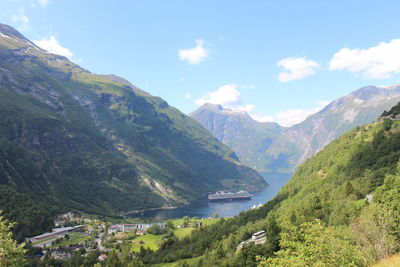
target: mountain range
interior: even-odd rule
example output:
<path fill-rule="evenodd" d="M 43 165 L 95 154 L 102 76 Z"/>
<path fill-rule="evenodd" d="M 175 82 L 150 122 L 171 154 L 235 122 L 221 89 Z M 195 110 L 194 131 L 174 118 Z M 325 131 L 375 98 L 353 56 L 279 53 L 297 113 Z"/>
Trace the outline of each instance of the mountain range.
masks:
<path fill-rule="evenodd" d="M 134 210 L 182 205 L 220 189 L 241 189 L 254 190 L 266 187 L 264 179 L 255 171 L 240 163 L 232 150 L 220 142 L 198 123 L 163 100 L 141 90 L 119 76 L 94 74 L 71 62 L 67 58 L 44 51 L 11 27 L 0 23 L 0 191 L 0 205 L 6 216 L 22 225 L 26 226 L 24 235 L 43 230 L 32 225 L 43 225 L 50 210 L 58 211 L 68 209 L 94 214 L 111 216 Z M 37 203 L 36 210 L 30 203 Z"/>
<path fill-rule="evenodd" d="M 400 101 L 400 84 L 387 87 L 367 86 L 359 89 L 345 96 L 333 101 L 320 111 L 310 116 L 300 123 L 290 127 L 283 127 L 276 123 L 270 122 L 260 122 L 253 119 L 244 111 L 238 111 L 220 105 L 205 104 L 189 115 L 199 122 L 221 141 L 233 149 L 243 163 L 261 172 L 275 172 L 292 173 L 296 167 L 333 140 L 355 127 L 372 122 L 384 111 L 390 108 Z"/>
<path fill-rule="evenodd" d="M 222 219 L 216 223 L 199 231 L 193 231 L 190 237 L 184 240 L 169 238 L 159 250 L 142 256 L 141 259 L 145 264 L 174 263 L 188 262 L 185 266 L 247 266 L 251 267 L 270 266 L 325 266 L 329 267 L 344 266 L 384 266 L 374 264 L 390 255 L 398 255 L 400 247 L 399 213 L 400 201 L 400 103 L 383 114 L 375 122 L 354 128 L 328 144 L 324 148 L 298 167 L 290 180 L 277 194 L 274 198 L 260 207 L 249 210 L 229 219 Z M 356 91 L 352 96 L 361 99 L 369 93 L 377 93 L 375 88 Z M 261 231 L 265 231 L 266 237 L 263 242 L 259 241 Z M 332 110 L 339 101 L 335 102 L 325 109 Z M 398 260 L 392 263 L 386 266 L 398 266 Z"/>

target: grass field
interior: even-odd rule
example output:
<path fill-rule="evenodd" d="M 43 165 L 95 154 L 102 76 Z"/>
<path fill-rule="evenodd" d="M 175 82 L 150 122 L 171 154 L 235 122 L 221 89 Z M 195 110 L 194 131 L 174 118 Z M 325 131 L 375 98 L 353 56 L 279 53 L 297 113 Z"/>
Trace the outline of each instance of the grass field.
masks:
<path fill-rule="evenodd" d="M 44 239 L 34 242 L 32 242 L 32 245 L 34 245 L 46 242 L 47 241 L 58 239 L 55 237 L 49 237 L 51 238 Z"/>
<path fill-rule="evenodd" d="M 93 239 L 93 237 L 92 237 L 80 232 L 74 232 L 68 234 L 70 238 L 69 240 L 63 239 L 60 243 L 52 245 L 55 247 L 67 246 L 75 244 L 86 241 L 87 240 Z"/>
<path fill-rule="evenodd" d="M 175 236 L 181 239 L 185 237 L 190 235 L 190 233 L 196 228 L 177 228 L 173 230 L 175 231 L 174 232 Z"/>
<path fill-rule="evenodd" d="M 145 248 L 149 248 L 153 250 L 157 250 L 161 241 L 162 237 L 161 235 L 157 235 L 145 234 L 147 235 L 139 236 L 132 240 L 132 251 L 135 252 L 136 252 L 140 251 L 140 247 L 143 246 Z"/>

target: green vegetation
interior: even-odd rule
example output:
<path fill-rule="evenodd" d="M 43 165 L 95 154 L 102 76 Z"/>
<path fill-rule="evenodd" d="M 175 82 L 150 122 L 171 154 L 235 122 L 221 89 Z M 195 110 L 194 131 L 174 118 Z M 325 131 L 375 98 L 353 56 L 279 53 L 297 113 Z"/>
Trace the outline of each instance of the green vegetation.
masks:
<path fill-rule="evenodd" d="M 278 267 L 283 266 L 299 267 L 308 266 L 322 266 L 326 267 L 347 266 L 359 266 L 363 265 L 363 260 L 356 246 L 350 240 L 346 239 L 346 234 L 337 230 L 333 227 L 325 227 L 317 220 L 313 223 L 303 223 L 299 228 L 291 225 L 281 234 L 280 249 L 275 255 L 276 257 L 261 261 L 259 266 L 274 266 Z"/>
<path fill-rule="evenodd" d="M 186 237 L 190 236 L 191 232 L 195 229 L 193 228 L 178 228 L 173 230 L 174 234 L 177 238 L 182 239 Z"/>
<path fill-rule="evenodd" d="M 18 192 L 10 186 L 0 185 L 0 207 L 9 220 L 18 222 L 13 228 L 13 232 L 17 240 L 23 240 L 23 237 L 39 234 L 49 230 L 53 225 L 52 217 L 55 213 L 52 207 L 40 201 L 40 198 L 36 197 L 31 194 Z"/>
<path fill-rule="evenodd" d="M 70 210 L 103 216 L 118 217 L 132 210 L 182 205 L 223 186 L 220 181 L 228 179 L 237 180 L 245 188 L 258 188 L 266 186 L 264 179 L 253 170 L 240 164 L 231 149 L 221 143 L 196 122 L 158 97 L 154 97 L 140 90 L 121 78 L 114 76 L 92 74 L 64 58 L 35 49 L 24 50 L 29 44 L 26 39 L 12 28 L 0 24 L 0 30 L 5 30 L 13 39 L 0 37 L 0 150 L 0 205 L 4 206 L 4 216 L 17 222 L 18 238 L 43 232 L 51 227 L 52 217 L 58 212 Z"/>
<path fill-rule="evenodd" d="M 400 122 L 389 120 L 356 128 L 330 144 L 322 151 L 299 167 L 289 183 L 283 187 L 274 199 L 260 208 L 242 213 L 238 216 L 230 219 L 220 219 L 217 223 L 201 229 L 195 229 L 188 238 L 181 239 L 171 238 L 165 240 L 157 252 L 144 255 L 140 259 L 145 263 L 175 262 L 203 256 L 201 266 L 368 266 L 399 251 L 400 247 L 400 197 Z M 266 243 L 262 245 L 249 244 L 238 250 L 239 243 L 250 238 L 252 233 L 266 229 L 267 237 Z"/>
<path fill-rule="evenodd" d="M 186 216 L 184 217 L 182 218 L 177 219 L 169 220 L 173 225 L 174 226 L 180 226 L 184 224 L 185 217 L 186 217 L 187 217 L 188 221 L 187 224 L 193 225 L 197 222 L 201 222 L 203 226 L 208 226 L 216 223 L 221 219 L 217 219 L 211 218 L 213 219 L 205 218 L 200 218 L 202 219 L 195 217 L 190 218 Z"/>
<path fill-rule="evenodd" d="M 25 244 L 18 244 L 13 238 L 11 230 L 14 224 L 7 221 L 4 217 L 0 215 L 0 267 L 18 267 L 22 266 L 25 262 L 24 254 L 27 252 L 24 248 Z"/>
<path fill-rule="evenodd" d="M 160 241 L 162 240 L 163 236 L 159 235 L 146 234 L 146 235 L 136 237 L 136 238 L 132 240 L 132 251 L 135 252 L 139 252 L 141 248 L 142 247 L 146 249 L 150 249 L 154 251 L 158 249 L 161 243 Z"/>
<path fill-rule="evenodd" d="M 60 247 L 72 245 L 91 240 L 94 240 L 94 238 L 84 233 L 78 232 L 74 232 L 67 235 L 66 238 L 62 238 L 59 243 L 56 241 L 52 247 Z"/>
<path fill-rule="evenodd" d="M 198 258 L 193 258 L 189 259 L 181 260 L 175 262 L 169 263 L 163 263 L 152 265 L 155 267 L 174 267 L 191 266 L 201 266 L 202 262 L 202 257 L 196 257 Z"/>
<path fill-rule="evenodd" d="M 400 103 L 398 103 L 398 104 L 392 107 L 389 111 L 385 111 L 382 113 L 382 117 L 389 116 L 395 116 L 400 114 Z"/>

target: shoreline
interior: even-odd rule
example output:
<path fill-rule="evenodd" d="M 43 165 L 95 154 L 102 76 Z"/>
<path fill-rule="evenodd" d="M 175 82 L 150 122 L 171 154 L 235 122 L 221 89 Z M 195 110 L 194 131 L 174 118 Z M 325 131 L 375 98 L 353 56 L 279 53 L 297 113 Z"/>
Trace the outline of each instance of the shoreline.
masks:
<path fill-rule="evenodd" d="M 177 206 L 169 206 L 167 207 L 160 207 L 152 208 L 137 210 L 133 210 L 122 213 L 120 213 L 121 216 L 126 219 L 125 215 L 126 216 L 129 215 L 136 214 L 148 211 L 161 210 L 166 210 L 175 209 L 179 207 Z"/>

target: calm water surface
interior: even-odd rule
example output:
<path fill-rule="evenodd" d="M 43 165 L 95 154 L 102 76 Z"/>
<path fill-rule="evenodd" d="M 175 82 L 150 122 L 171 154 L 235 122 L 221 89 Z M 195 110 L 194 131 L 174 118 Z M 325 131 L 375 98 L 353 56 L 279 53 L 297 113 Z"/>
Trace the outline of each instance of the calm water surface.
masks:
<path fill-rule="evenodd" d="M 265 203 L 272 199 L 283 185 L 287 183 L 291 176 L 291 174 L 266 173 L 262 175 L 270 186 L 262 191 L 253 193 L 252 199 L 248 200 L 223 201 L 221 202 L 210 202 L 205 198 L 197 201 L 187 206 L 180 208 L 169 210 L 162 210 L 148 211 L 141 214 L 136 214 L 132 215 L 132 218 L 137 218 L 143 220 L 158 220 L 156 221 L 179 218 L 186 216 L 193 217 L 209 217 L 216 213 L 221 217 L 228 217 L 237 215 L 242 211 L 250 209 L 253 205 L 257 205 Z"/>

